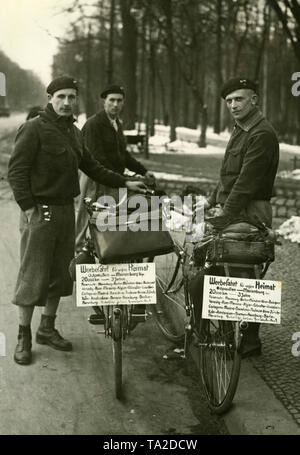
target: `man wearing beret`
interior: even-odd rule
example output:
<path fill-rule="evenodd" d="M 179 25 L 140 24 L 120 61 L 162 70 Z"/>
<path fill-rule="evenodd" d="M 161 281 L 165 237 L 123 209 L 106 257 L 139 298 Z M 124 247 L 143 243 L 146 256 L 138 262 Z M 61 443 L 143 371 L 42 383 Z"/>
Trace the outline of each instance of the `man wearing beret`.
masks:
<path fill-rule="evenodd" d="M 83 135 L 86 145 L 97 161 L 107 168 L 123 176 L 125 168 L 136 173 L 146 177 L 146 182 L 153 182 L 154 178 L 153 174 L 150 172 L 129 153 L 126 148 L 126 143 L 119 116 L 124 106 L 125 96 L 125 92 L 123 87 L 119 85 L 111 85 L 102 91 L 100 95 L 103 101 L 103 109 L 88 119 L 85 124 L 82 130 Z M 88 224 L 88 218 L 83 201 L 85 197 L 89 196 L 95 199 L 104 194 L 110 194 L 117 200 L 118 196 L 116 191 L 113 195 L 111 190 L 103 185 L 94 182 L 84 175 L 82 175 L 80 181 L 81 189 L 81 193 L 76 224 L 76 249 L 79 250 L 83 243 Z"/>
<path fill-rule="evenodd" d="M 226 101 L 227 106 L 235 122 L 234 128 L 226 149 L 225 155 L 221 166 L 220 177 L 218 184 L 209 200 L 210 205 L 221 204 L 222 208 L 222 214 L 226 217 L 234 217 L 245 214 L 249 219 L 258 220 L 270 227 L 272 222 L 272 210 L 270 201 L 279 160 L 279 143 L 275 132 L 272 126 L 264 117 L 257 106 L 258 99 L 256 83 L 246 78 L 235 78 L 228 81 L 224 86 L 221 93 L 222 98 Z"/>
<path fill-rule="evenodd" d="M 138 182 L 128 182 L 120 174 L 107 169 L 94 159 L 84 144 L 81 133 L 74 125 L 73 111 L 76 105 L 78 89 L 77 82 L 69 76 L 61 76 L 50 83 L 47 89 L 49 102 L 44 111 L 37 117 L 28 121 L 20 127 L 16 137 L 15 146 L 9 163 L 8 178 L 16 200 L 21 209 L 20 232 L 21 232 L 20 265 L 13 301 L 19 308 L 19 328 L 18 341 L 14 356 L 16 362 L 23 365 L 31 363 L 31 321 L 35 305 L 44 307 L 39 328 L 36 334 L 36 343 L 48 345 L 55 349 L 66 351 L 72 350 L 72 344 L 61 336 L 55 328 L 55 319 L 60 297 L 72 294 L 72 282 L 68 272 L 68 266 L 74 254 L 75 232 L 75 221 L 73 200 L 79 193 L 78 168 L 96 181 L 114 187 L 126 187 L 134 191 L 144 192 L 145 186 Z"/>
<path fill-rule="evenodd" d="M 272 221 L 272 209 L 270 201 L 279 160 L 279 143 L 275 132 L 272 126 L 264 117 L 257 106 L 258 99 L 256 83 L 246 78 L 242 77 L 231 79 L 223 86 L 221 94 L 235 122 L 234 128 L 226 149 L 224 158 L 221 166 L 219 182 L 207 203 L 207 208 L 220 204 L 219 223 L 227 224 L 231 219 L 244 217 L 250 221 L 264 223 L 267 227 L 271 227 Z M 259 337 L 259 324 L 250 323 L 244 337 L 243 357 L 261 354 L 261 343 Z"/>

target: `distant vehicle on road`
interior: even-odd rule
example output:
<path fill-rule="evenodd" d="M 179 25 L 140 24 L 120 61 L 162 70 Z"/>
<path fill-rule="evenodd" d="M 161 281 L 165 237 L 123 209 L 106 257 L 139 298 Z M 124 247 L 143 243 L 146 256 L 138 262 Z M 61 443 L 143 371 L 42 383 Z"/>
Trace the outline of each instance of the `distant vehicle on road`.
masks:
<path fill-rule="evenodd" d="M 0 117 L 9 117 L 10 115 L 10 110 L 9 106 L 8 106 L 5 98 L 0 96 Z"/>

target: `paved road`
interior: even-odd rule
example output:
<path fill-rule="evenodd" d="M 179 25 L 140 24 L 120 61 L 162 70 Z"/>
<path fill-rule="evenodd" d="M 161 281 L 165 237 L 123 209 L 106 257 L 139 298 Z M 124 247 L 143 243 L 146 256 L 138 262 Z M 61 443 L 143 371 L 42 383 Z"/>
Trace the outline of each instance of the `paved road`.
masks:
<path fill-rule="evenodd" d="M 9 117 L 0 117 L 0 136 L 2 135 L 1 133 L 6 130 L 9 129 L 13 129 L 18 128 L 19 125 L 23 123 L 26 117 L 26 113 L 14 113 Z"/>
<path fill-rule="evenodd" d="M 151 320 L 137 328 L 126 344 L 125 351 L 125 400 L 121 402 L 116 401 L 113 395 L 112 355 L 110 342 L 97 333 L 97 326 L 90 326 L 87 321 L 89 311 L 75 306 L 74 298 L 65 298 L 59 312 L 58 326 L 64 335 L 74 343 L 74 353 L 59 352 L 47 347 L 33 344 L 34 360 L 32 366 L 20 366 L 15 364 L 12 358 L 17 334 L 17 310 L 10 302 L 16 277 L 18 262 L 18 210 L 4 181 L 0 185 L 0 332 L 4 333 L 6 338 L 6 357 L 0 356 L 0 434 L 34 434 L 39 435 L 50 434 L 124 434 L 128 435 L 153 434 L 171 435 L 176 434 L 226 434 L 227 430 L 222 419 L 212 416 L 198 387 L 199 379 L 194 369 L 181 362 L 169 362 L 162 359 L 163 354 L 168 346 Z M 33 322 L 33 334 L 39 322 L 39 309 L 36 309 Z"/>

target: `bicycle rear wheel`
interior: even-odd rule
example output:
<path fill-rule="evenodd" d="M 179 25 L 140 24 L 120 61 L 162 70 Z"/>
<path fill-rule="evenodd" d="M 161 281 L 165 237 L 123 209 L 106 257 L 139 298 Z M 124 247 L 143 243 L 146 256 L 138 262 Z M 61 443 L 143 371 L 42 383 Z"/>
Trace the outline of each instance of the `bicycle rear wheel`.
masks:
<path fill-rule="evenodd" d="M 202 380 L 209 405 L 215 413 L 221 414 L 227 411 L 231 405 L 237 388 L 239 378 L 241 362 L 241 355 L 239 351 L 240 339 L 240 334 L 239 323 L 230 321 L 223 321 L 202 319 L 200 323 L 200 365 Z"/>
<path fill-rule="evenodd" d="M 113 359 L 114 369 L 115 395 L 118 400 L 122 397 L 122 359 L 123 337 L 123 310 L 118 307 L 114 307 L 112 313 L 111 329 L 112 337 Z"/>
<path fill-rule="evenodd" d="M 187 319 L 185 309 L 185 299 L 184 286 L 180 284 L 183 278 L 182 273 L 182 267 L 180 266 L 175 280 L 169 292 L 165 292 L 173 276 L 177 261 L 177 257 L 175 253 L 172 253 L 155 258 L 156 268 L 156 272 L 157 304 L 152 306 L 151 310 L 156 323 L 163 335 L 172 342 L 180 342 L 184 339 L 185 331 L 185 325 Z"/>

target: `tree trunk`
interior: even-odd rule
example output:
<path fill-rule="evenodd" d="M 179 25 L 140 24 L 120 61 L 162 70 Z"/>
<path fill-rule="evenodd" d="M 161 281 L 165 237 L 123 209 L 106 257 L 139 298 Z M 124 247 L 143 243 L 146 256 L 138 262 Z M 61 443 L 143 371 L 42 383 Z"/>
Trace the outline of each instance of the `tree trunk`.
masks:
<path fill-rule="evenodd" d="M 260 73 L 261 67 L 261 63 L 263 60 L 263 65 L 265 65 L 264 61 L 267 59 L 267 51 L 268 53 L 267 47 L 269 39 L 270 21 L 270 9 L 267 5 L 264 10 L 264 25 L 261 44 L 259 50 L 257 59 L 255 72 L 254 76 L 254 80 L 259 80 Z"/>
<path fill-rule="evenodd" d="M 200 136 L 198 142 L 199 147 L 206 147 L 206 133 L 208 120 L 207 111 L 207 105 L 203 105 L 201 115 L 201 131 Z"/>
<path fill-rule="evenodd" d="M 156 103 L 156 73 L 155 69 L 156 65 L 155 58 L 155 45 L 152 40 L 150 34 L 150 47 L 149 51 L 150 75 L 150 90 L 151 94 L 150 103 L 150 121 L 149 132 L 150 136 L 154 136 L 155 134 L 155 125 Z"/>
<path fill-rule="evenodd" d="M 146 19 L 144 15 L 142 24 L 141 47 L 140 70 L 139 93 L 139 100 L 138 123 L 138 132 L 140 132 L 141 126 L 141 122 L 145 121 L 144 120 L 144 113 L 145 95 L 144 97 L 145 92 L 145 88 L 144 83 L 145 79 L 146 51 L 146 40 L 145 36 L 146 32 Z"/>
<path fill-rule="evenodd" d="M 162 115 L 163 125 L 167 126 L 169 121 L 169 117 L 166 104 L 165 87 L 163 79 L 162 71 L 159 68 L 158 70 L 158 80 L 160 87 L 161 94 L 160 95 L 161 103 Z"/>
<path fill-rule="evenodd" d="M 214 124 L 214 132 L 219 134 L 221 130 L 221 99 L 219 94 L 222 83 L 222 0 L 217 0 L 217 25 L 216 48 L 216 96 L 215 101 Z"/>
<path fill-rule="evenodd" d="M 126 108 L 124 112 L 124 129 L 134 129 L 135 127 L 137 102 L 136 85 L 137 48 L 137 30 L 136 21 L 130 12 L 132 0 L 120 0 L 122 23 L 123 26 L 122 31 L 122 55 L 123 77 L 126 93 Z"/>
<path fill-rule="evenodd" d="M 169 105 L 170 134 L 169 138 L 171 143 L 176 140 L 177 113 L 176 106 L 176 59 L 174 45 L 173 27 L 172 16 L 172 0 L 165 0 L 160 4 L 163 10 L 166 18 L 167 49 L 168 56 L 169 70 L 169 97 L 168 101 Z"/>
<path fill-rule="evenodd" d="M 92 47 L 91 26 L 89 25 L 87 40 L 86 51 L 86 88 L 85 105 L 86 117 L 88 118 L 93 115 L 94 111 L 93 98 L 91 92 L 91 87 L 92 83 L 91 76 L 91 63 Z"/>
<path fill-rule="evenodd" d="M 115 0 L 111 0 L 110 19 L 109 41 L 108 46 L 108 56 L 107 77 L 107 83 L 108 85 L 112 84 L 113 80 L 113 60 L 114 40 L 114 32 L 115 12 Z"/>

